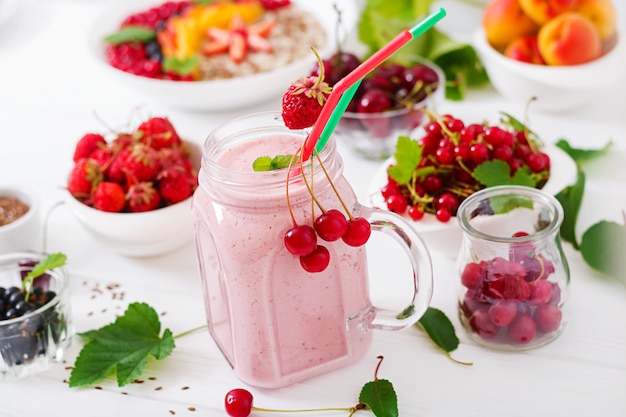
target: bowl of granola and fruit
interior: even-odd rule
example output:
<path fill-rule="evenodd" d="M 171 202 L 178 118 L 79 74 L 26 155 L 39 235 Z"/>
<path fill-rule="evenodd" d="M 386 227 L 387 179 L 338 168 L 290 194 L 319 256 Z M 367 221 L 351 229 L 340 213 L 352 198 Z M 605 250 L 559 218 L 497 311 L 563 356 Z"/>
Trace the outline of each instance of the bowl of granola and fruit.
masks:
<path fill-rule="evenodd" d="M 89 38 L 89 48 L 99 64 L 119 81 L 141 94 L 173 107 L 196 111 L 223 110 L 249 106 L 277 98 L 288 88 L 289 84 L 311 68 L 316 60 L 312 47 L 322 54 L 330 54 L 355 25 L 358 16 L 357 7 L 353 2 L 342 2 L 336 5 L 330 0 L 311 2 L 304 0 L 220 0 L 209 2 L 142 0 L 138 2 L 119 3 L 93 25 Z"/>
<path fill-rule="evenodd" d="M 191 197 L 197 186 L 197 173 L 200 163 L 200 146 L 191 142 L 182 140 L 167 117 L 155 116 L 142 121 L 137 127 L 129 131 L 112 133 L 105 135 L 93 132 L 85 134 L 77 141 L 72 159 L 73 164 L 66 182 L 67 193 L 65 201 L 79 222 L 96 241 L 125 256 L 141 257 L 154 256 L 175 250 L 191 242 L 193 237 L 191 210 Z"/>

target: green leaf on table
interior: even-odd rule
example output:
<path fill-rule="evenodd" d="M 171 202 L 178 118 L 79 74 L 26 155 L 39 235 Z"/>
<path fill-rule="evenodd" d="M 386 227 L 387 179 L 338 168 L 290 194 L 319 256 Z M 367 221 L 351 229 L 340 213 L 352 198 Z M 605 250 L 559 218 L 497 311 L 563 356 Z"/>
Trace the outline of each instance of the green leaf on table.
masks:
<path fill-rule="evenodd" d="M 586 230 L 581 239 L 580 250 L 583 258 L 589 266 L 609 276 L 617 279 L 626 285 L 626 227 L 617 223 L 608 221 L 600 221 Z"/>
<path fill-rule="evenodd" d="M 510 175 L 510 166 L 504 161 L 497 159 L 489 161 L 486 161 L 477 166 L 472 173 L 474 179 L 487 187 L 491 187 L 501 185 L 518 185 L 531 187 L 535 187 L 536 183 L 532 178 L 526 166 L 517 170 L 513 176 Z"/>
<path fill-rule="evenodd" d="M 603 147 L 599 149 L 587 149 L 573 148 L 565 139 L 561 139 L 556 142 L 556 146 L 566 152 L 576 163 L 579 167 L 583 165 L 587 162 L 607 154 L 612 146 L 612 142 L 610 141 Z"/>
<path fill-rule="evenodd" d="M 80 352 L 70 375 L 69 386 L 76 387 L 89 385 L 98 381 L 110 374 L 116 373 L 118 386 L 123 386 L 130 383 L 142 373 L 150 355 L 158 360 L 168 357 L 176 346 L 170 329 L 165 329 L 161 337 L 161 324 L 155 310 L 146 303 L 131 303 L 124 314 L 116 319 L 115 322 L 98 329 L 78 334 L 89 339 Z"/>
<path fill-rule="evenodd" d="M 397 403 L 397 396 L 395 391 L 391 382 L 385 379 L 376 379 L 367 383 L 363 386 L 359 396 L 359 402 L 366 405 L 376 417 L 396 417 L 399 415 Z"/>
<path fill-rule="evenodd" d="M 426 332 L 431 341 L 445 353 L 447 357 L 457 363 L 468 365 L 472 364 L 458 361 L 452 358 L 450 353 L 457 349 L 459 345 L 459 340 L 456 334 L 453 324 L 443 311 L 433 307 L 429 307 L 422 317 L 421 317 L 416 326 Z"/>
<path fill-rule="evenodd" d="M 579 170 L 576 183 L 567 187 L 562 190 L 555 196 L 563 208 L 564 216 L 560 231 L 560 235 L 563 240 L 572 244 L 577 250 L 579 248 L 576 236 L 576 226 L 580 209 L 584 195 L 586 177 L 584 172 L 580 171 Z"/>
<path fill-rule="evenodd" d="M 192 56 L 184 59 L 180 59 L 173 57 L 169 57 L 164 59 L 162 63 L 162 67 L 164 72 L 172 72 L 183 76 L 188 75 L 195 71 L 199 64 L 199 58 L 196 56 Z"/>
<path fill-rule="evenodd" d="M 392 178 L 399 184 L 406 184 L 411 180 L 415 169 L 421 160 L 423 148 L 419 145 L 418 141 L 414 140 L 407 136 L 400 136 L 397 141 L 394 155 L 395 163 L 388 168 L 388 175 Z"/>
<path fill-rule="evenodd" d="M 156 33 L 154 30 L 144 27 L 140 26 L 128 25 L 123 28 L 117 32 L 107 36 L 104 39 L 105 42 L 115 45 L 123 43 L 135 41 L 145 43 L 150 41 L 156 38 Z"/>

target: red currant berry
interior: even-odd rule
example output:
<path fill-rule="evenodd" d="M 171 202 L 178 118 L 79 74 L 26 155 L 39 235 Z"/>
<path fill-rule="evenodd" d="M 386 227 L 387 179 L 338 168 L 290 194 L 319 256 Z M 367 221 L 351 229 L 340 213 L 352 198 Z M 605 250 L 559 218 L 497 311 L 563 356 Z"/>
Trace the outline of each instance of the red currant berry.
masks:
<path fill-rule="evenodd" d="M 225 397 L 225 410 L 228 415 L 232 417 L 246 417 L 250 415 L 253 404 L 253 395 L 248 391 L 241 388 L 237 388 L 228 392 Z"/>
<path fill-rule="evenodd" d="M 362 217 L 358 217 L 351 220 L 348 224 L 348 229 L 346 233 L 342 236 L 343 241 L 350 246 L 358 247 L 365 244 L 368 240 L 370 236 L 371 232 L 371 227 L 368 221 Z"/>
<path fill-rule="evenodd" d="M 443 207 L 437 209 L 435 215 L 438 221 L 445 223 L 449 221 L 451 217 L 451 214 L 449 210 Z"/>
<path fill-rule="evenodd" d="M 526 157 L 526 162 L 532 172 L 537 173 L 543 171 L 546 167 L 546 162 L 544 158 L 539 154 L 531 154 Z"/>
<path fill-rule="evenodd" d="M 445 192 L 439 195 L 435 201 L 435 208 L 445 208 L 450 214 L 454 214 L 457 210 L 459 205 L 459 201 L 457 196 L 449 192 Z"/>
<path fill-rule="evenodd" d="M 446 147 L 441 147 L 437 149 L 435 153 L 435 157 L 438 163 L 443 165 L 447 165 L 451 164 L 454 160 L 454 150 Z"/>
<path fill-rule="evenodd" d="M 408 208 L 408 214 L 410 218 L 416 221 L 421 220 L 424 216 L 424 209 L 421 207 L 417 205 L 413 205 Z"/>
<path fill-rule="evenodd" d="M 408 204 L 406 199 L 403 195 L 399 194 L 395 194 L 390 196 L 386 199 L 386 203 L 389 210 L 393 212 L 398 214 L 402 214 L 406 211 Z"/>
<path fill-rule="evenodd" d="M 318 216 L 314 223 L 316 231 L 320 238 L 326 241 L 334 241 L 339 239 L 348 229 L 347 221 L 343 213 L 338 210 L 332 209 Z"/>
<path fill-rule="evenodd" d="M 399 187 L 395 184 L 391 184 L 387 183 L 381 190 L 382 195 L 385 199 L 393 195 L 401 193 Z"/>
<path fill-rule="evenodd" d="M 430 121 L 424 126 L 424 130 L 434 136 L 436 136 L 440 134 L 442 130 L 441 124 L 440 126 L 439 123 L 435 121 Z"/>
<path fill-rule="evenodd" d="M 493 157 L 496 159 L 503 160 L 501 161 L 506 161 L 510 160 L 513 156 L 513 151 L 511 147 L 505 145 L 501 145 L 494 148 L 493 153 Z"/>
<path fill-rule="evenodd" d="M 443 184 L 443 180 L 438 176 L 434 174 L 431 174 L 426 177 L 423 182 L 422 185 L 425 191 L 429 193 L 434 193 L 438 191 L 442 188 Z"/>
<path fill-rule="evenodd" d="M 328 267 L 330 260 L 330 254 L 327 248 L 323 246 L 318 245 L 312 253 L 308 254 L 300 257 L 300 263 L 303 269 L 308 272 L 312 273 L 316 273 L 324 271 Z"/>
<path fill-rule="evenodd" d="M 467 264 L 464 268 L 461 274 L 461 281 L 464 286 L 469 289 L 477 289 L 481 286 L 486 275 L 485 265 L 484 262 L 478 263 L 472 263 Z"/>
<path fill-rule="evenodd" d="M 314 251 L 317 245 L 317 236 L 314 229 L 310 226 L 306 225 L 299 225 L 290 229 L 285 233 L 284 240 L 284 245 L 291 254 L 298 256 L 306 255 Z"/>
<path fill-rule="evenodd" d="M 451 117 L 446 121 L 446 126 L 450 131 L 455 133 L 460 132 L 465 128 L 463 121 L 460 121 L 462 120 Z"/>
<path fill-rule="evenodd" d="M 470 157 L 472 161 L 476 166 L 488 159 L 489 155 L 489 151 L 486 145 L 482 143 L 476 143 L 470 146 Z"/>

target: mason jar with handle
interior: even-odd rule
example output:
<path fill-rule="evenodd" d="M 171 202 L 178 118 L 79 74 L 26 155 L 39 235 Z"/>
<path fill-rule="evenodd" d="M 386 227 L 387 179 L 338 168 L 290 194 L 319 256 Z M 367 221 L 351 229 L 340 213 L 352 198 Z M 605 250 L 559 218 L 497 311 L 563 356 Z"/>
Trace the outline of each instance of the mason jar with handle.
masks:
<path fill-rule="evenodd" d="M 343 163 L 332 138 L 316 156 L 287 168 L 259 172 L 252 169 L 256 158 L 296 155 L 307 137 L 307 130 L 290 130 L 284 126 L 280 113 L 269 112 L 249 115 L 227 122 L 210 133 L 204 145 L 198 188 L 192 203 L 197 254 L 199 260 L 209 332 L 242 382 L 259 387 L 276 388 L 340 368 L 361 358 L 371 346 L 373 329 L 402 330 L 416 323 L 428 307 L 432 294 L 432 267 L 428 250 L 409 224 L 396 214 L 360 205 L 350 185 L 343 176 Z M 326 242 L 318 236 L 316 246 L 326 248 L 329 259 L 327 267 L 319 272 L 306 272 L 300 258 L 286 250 L 285 233 L 296 225 L 312 225 L 316 217 L 331 210 L 341 211 L 348 222 L 366 220 L 373 232 L 382 232 L 392 237 L 409 258 L 412 271 L 406 278 L 411 284 L 412 292 L 409 303 L 393 310 L 378 308 L 370 302 L 368 268 L 365 246 L 350 246 L 342 238 Z M 406 301 L 406 293 L 397 295 Z"/>

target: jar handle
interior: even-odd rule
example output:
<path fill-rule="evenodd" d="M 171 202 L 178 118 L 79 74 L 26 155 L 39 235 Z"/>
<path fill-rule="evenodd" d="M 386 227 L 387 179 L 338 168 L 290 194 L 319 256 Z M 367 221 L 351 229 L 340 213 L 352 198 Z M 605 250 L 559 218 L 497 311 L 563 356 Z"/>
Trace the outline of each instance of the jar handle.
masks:
<path fill-rule="evenodd" d="M 369 327 L 374 329 L 393 330 L 402 330 L 416 323 L 426 311 L 432 298 L 433 286 L 433 273 L 431 256 L 423 240 L 402 217 L 394 213 L 376 208 L 361 206 L 359 211 L 360 215 L 368 220 L 373 232 L 381 232 L 393 238 L 403 248 L 409 259 L 412 270 L 412 283 L 413 293 L 409 305 L 398 311 L 374 307 L 375 315 Z"/>

